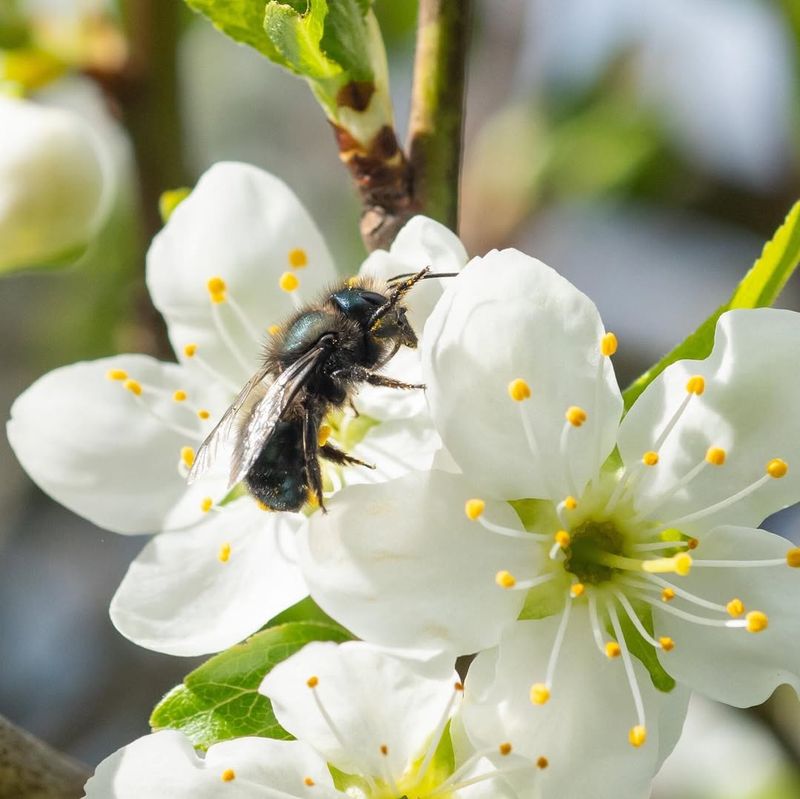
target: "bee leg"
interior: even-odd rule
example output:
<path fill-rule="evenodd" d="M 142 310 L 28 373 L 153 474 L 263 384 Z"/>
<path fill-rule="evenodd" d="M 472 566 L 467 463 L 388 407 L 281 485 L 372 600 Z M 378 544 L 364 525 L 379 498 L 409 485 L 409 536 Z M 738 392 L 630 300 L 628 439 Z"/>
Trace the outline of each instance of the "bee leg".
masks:
<path fill-rule="evenodd" d="M 393 310 L 403 297 L 413 286 L 427 275 L 430 271 L 430 265 L 426 267 L 405 280 L 392 287 L 391 291 L 387 300 L 384 304 L 377 308 L 369 320 L 369 330 L 374 331 L 381 319 Z"/>
<path fill-rule="evenodd" d="M 321 446 L 319 451 L 321 456 L 327 460 L 342 465 L 360 465 L 374 470 L 376 466 L 363 461 L 347 454 L 329 443 L 324 444 L 326 445 Z"/>
<path fill-rule="evenodd" d="M 314 494 L 323 512 L 327 512 L 324 504 L 321 471 L 318 456 L 319 449 L 318 442 L 318 427 L 314 409 L 306 408 L 303 418 L 303 443 L 306 469 L 310 488 Z"/>
<path fill-rule="evenodd" d="M 350 408 L 354 415 L 357 419 L 360 415 L 360 413 L 351 398 L 348 402 Z"/>
<path fill-rule="evenodd" d="M 425 384 L 412 384 L 397 380 L 381 374 L 373 372 L 359 366 L 353 366 L 349 368 L 338 370 L 332 373 L 332 377 L 340 380 L 352 382 L 366 382 L 371 385 L 383 387 L 402 389 L 425 389 Z"/>

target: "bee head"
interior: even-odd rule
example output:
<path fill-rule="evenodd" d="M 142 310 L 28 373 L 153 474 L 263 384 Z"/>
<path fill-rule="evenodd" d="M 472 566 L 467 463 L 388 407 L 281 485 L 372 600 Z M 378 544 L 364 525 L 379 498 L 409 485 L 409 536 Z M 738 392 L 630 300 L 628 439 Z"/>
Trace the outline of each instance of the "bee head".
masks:
<path fill-rule="evenodd" d="M 406 308 L 398 304 L 382 293 L 359 287 L 348 287 L 337 291 L 331 295 L 331 301 L 348 317 L 358 322 L 373 336 L 378 339 L 389 339 L 397 341 L 402 345 L 412 348 L 417 346 L 417 338 L 406 317 Z"/>

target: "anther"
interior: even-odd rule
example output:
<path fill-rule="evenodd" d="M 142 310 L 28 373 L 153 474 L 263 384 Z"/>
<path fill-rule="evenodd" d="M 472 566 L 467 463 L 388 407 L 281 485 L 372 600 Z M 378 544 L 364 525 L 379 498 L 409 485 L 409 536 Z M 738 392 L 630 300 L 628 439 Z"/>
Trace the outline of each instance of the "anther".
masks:
<path fill-rule="evenodd" d="M 299 286 L 299 280 L 296 275 L 291 272 L 284 272 L 279 279 L 279 287 L 284 291 L 288 293 L 295 291 Z"/>
<path fill-rule="evenodd" d="M 568 496 L 563 500 L 564 507 L 568 510 L 576 510 L 578 503 L 574 496 Z"/>
<path fill-rule="evenodd" d="M 619 645 L 616 641 L 610 641 L 605 644 L 604 648 L 605 654 L 607 658 L 612 659 L 618 658 L 621 654 L 621 649 Z"/>
<path fill-rule="evenodd" d="M 646 466 L 655 466 L 659 461 L 659 454 L 654 451 L 649 451 L 644 453 L 642 457 L 642 463 Z"/>
<path fill-rule="evenodd" d="M 204 497 L 201 502 L 200 505 L 202 512 L 206 513 L 210 511 L 213 506 L 213 499 L 210 497 Z"/>
<path fill-rule="evenodd" d="M 279 325 L 275 324 L 268 326 L 268 332 L 271 336 L 275 336 L 276 335 L 280 332 L 281 328 Z"/>
<path fill-rule="evenodd" d="M 519 402 L 526 400 L 531 397 L 531 390 L 529 385 L 525 380 L 518 378 L 508 383 L 508 393 L 512 400 Z"/>
<path fill-rule="evenodd" d="M 570 588 L 570 594 L 572 598 L 577 598 L 583 595 L 585 591 L 585 586 L 581 583 L 573 583 Z"/>
<path fill-rule="evenodd" d="M 618 346 L 618 342 L 617 338 L 613 332 L 608 332 L 601 338 L 600 348 L 601 354 L 606 357 L 610 357 L 616 353 Z"/>
<path fill-rule="evenodd" d="M 546 769 L 549 764 L 548 758 L 544 756 L 541 756 L 537 758 L 536 764 L 539 769 Z"/>
<path fill-rule="evenodd" d="M 463 683 L 459 682 L 455 682 L 457 683 L 454 683 L 454 690 L 457 692 L 462 692 L 464 691 L 464 687 Z"/>
<path fill-rule="evenodd" d="M 301 248 L 294 248 L 288 252 L 288 261 L 291 267 L 296 268 L 302 268 L 308 265 L 308 259 L 306 251 Z"/>
<path fill-rule="evenodd" d="M 183 346 L 183 352 L 185 356 L 189 358 L 194 357 L 197 351 L 197 345 L 192 343 Z"/>
<path fill-rule="evenodd" d="M 669 558 L 660 558 L 642 561 L 642 570 L 648 573 L 675 573 L 681 576 L 685 576 L 690 573 L 693 561 L 691 556 L 687 553 L 681 552 Z"/>
<path fill-rule="evenodd" d="M 226 563 L 229 561 L 231 553 L 231 547 L 230 543 L 225 543 L 219 548 L 218 559 L 221 563 Z"/>
<path fill-rule="evenodd" d="M 221 773 L 221 780 L 225 782 L 230 782 L 234 780 L 236 776 L 234 769 L 227 769 Z"/>
<path fill-rule="evenodd" d="M 642 725 L 635 725 L 629 732 L 629 741 L 632 746 L 636 748 L 640 747 L 645 743 L 647 735 L 646 728 Z"/>
<path fill-rule="evenodd" d="M 303 781 L 305 786 L 309 787 L 313 787 L 315 785 L 315 781 L 310 776 L 306 776 Z"/>
<path fill-rule="evenodd" d="M 692 537 L 686 540 L 686 545 L 689 550 L 695 550 L 699 544 L 699 540 Z"/>
<path fill-rule="evenodd" d="M 137 380 L 133 379 L 127 379 L 123 384 L 124 388 L 132 393 L 137 396 L 140 396 L 142 393 L 142 386 Z"/>
<path fill-rule="evenodd" d="M 326 424 L 320 426 L 318 433 L 318 445 L 323 446 L 326 444 L 332 433 L 332 427 Z"/>
<path fill-rule="evenodd" d="M 570 406 L 565 413 L 566 420 L 574 427 L 579 427 L 583 425 L 587 418 L 587 414 L 585 410 L 577 406 Z"/>
<path fill-rule="evenodd" d="M 499 745 L 498 750 L 500 755 L 505 756 L 509 755 L 512 750 L 512 744 L 509 742 L 504 742 Z"/>
<path fill-rule="evenodd" d="M 710 447 L 707 451 L 705 458 L 706 462 L 715 466 L 720 466 L 724 465 L 726 458 L 726 452 L 724 449 L 717 447 Z"/>
<path fill-rule="evenodd" d="M 180 456 L 182 462 L 187 468 L 191 468 L 193 466 L 195 458 L 195 452 L 193 448 L 188 446 L 181 447 Z"/>
<path fill-rule="evenodd" d="M 516 584 L 516 578 L 508 571 L 502 570 L 497 572 L 495 579 L 496 584 L 500 587 L 506 589 L 512 589 Z"/>
<path fill-rule="evenodd" d="M 689 394 L 700 395 L 704 393 L 705 387 L 705 381 L 703 377 L 699 375 L 695 375 L 689 379 L 686 385 L 686 390 Z"/>
<path fill-rule="evenodd" d="M 760 611 L 751 611 L 745 616 L 747 632 L 758 633 L 768 628 L 768 618 L 766 614 Z"/>
<path fill-rule="evenodd" d="M 786 561 L 788 566 L 792 568 L 800 568 L 800 548 L 793 548 L 788 551 L 786 557 Z"/>
<path fill-rule="evenodd" d="M 172 397 L 173 401 L 178 402 L 182 402 L 186 400 L 188 395 L 184 390 L 179 389 L 174 392 Z"/>
<path fill-rule="evenodd" d="M 560 530 L 555 533 L 554 538 L 556 544 L 563 549 L 568 548 L 571 540 L 570 535 L 566 530 Z"/>
<path fill-rule="evenodd" d="M 782 460 L 777 458 L 772 460 L 767 464 L 766 471 L 770 477 L 778 479 L 784 477 L 788 471 L 788 464 Z"/>
<path fill-rule="evenodd" d="M 128 375 L 126 371 L 121 369 L 111 369 L 106 372 L 107 379 L 114 381 L 122 381 L 127 379 Z"/>
<path fill-rule="evenodd" d="M 306 684 L 308 688 L 313 689 L 317 687 L 319 683 L 319 677 L 313 675 L 307 679 Z"/>
<path fill-rule="evenodd" d="M 382 744 L 379 748 L 380 753 L 384 756 L 388 756 L 389 752 L 389 748 L 386 744 Z"/>
<path fill-rule="evenodd" d="M 485 503 L 483 500 L 476 498 L 471 498 L 465 504 L 465 513 L 468 518 L 473 521 L 477 520 L 483 513 L 485 508 Z"/>
<path fill-rule="evenodd" d="M 533 704 L 540 705 L 546 704 L 550 698 L 550 689 L 543 683 L 535 683 L 530 690 L 530 700 Z"/>
<path fill-rule="evenodd" d="M 663 602 L 668 602 L 673 601 L 676 595 L 675 591 L 671 588 L 664 588 L 661 593 L 661 598 Z"/>
<path fill-rule="evenodd" d="M 726 605 L 726 609 L 729 615 L 733 618 L 741 617 L 745 611 L 745 607 L 742 601 L 738 598 L 732 598 Z"/>
<path fill-rule="evenodd" d="M 663 651 L 668 652 L 674 650 L 675 644 L 672 638 L 665 636 L 663 636 L 658 639 L 660 646 Z"/>
<path fill-rule="evenodd" d="M 220 276 L 211 277 L 207 282 L 207 287 L 211 301 L 217 304 L 224 302 L 226 298 L 226 283 Z"/>
<path fill-rule="evenodd" d="M 202 420 L 206 420 L 210 418 L 210 413 L 208 410 L 204 409 L 199 409 L 197 412 L 197 416 Z"/>

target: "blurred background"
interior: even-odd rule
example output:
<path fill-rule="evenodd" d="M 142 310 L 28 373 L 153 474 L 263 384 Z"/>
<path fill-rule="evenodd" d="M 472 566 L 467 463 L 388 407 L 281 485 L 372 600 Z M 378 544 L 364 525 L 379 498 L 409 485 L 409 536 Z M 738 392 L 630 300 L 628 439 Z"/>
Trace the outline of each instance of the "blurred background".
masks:
<path fill-rule="evenodd" d="M 469 68 L 461 234 L 471 254 L 513 244 L 554 266 L 593 298 L 622 343 L 615 364 L 624 385 L 697 326 L 730 292 L 800 194 L 800 3 L 790 0 L 477 0 Z M 273 171 L 292 186 L 318 222 L 343 272 L 353 272 L 365 254 L 358 233 L 359 204 L 337 154 L 330 128 L 305 86 L 244 47 L 235 46 L 176 0 L 136 0 L 122 16 L 115 3 L 97 0 L 0 0 L 0 21 L 23 18 L 33 36 L 0 39 L 0 76 L 25 83 L 41 103 L 74 109 L 92 123 L 114 182 L 104 225 L 81 261 L 67 270 L 29 271 L 0 279 L 0 413 L 7 418 L 12 399 L 44 372 L 61 364 L 124 351 L 164 353 L 163 332 L 143 289 L 143 255 L 160 223 L 156 201 L 162 191 L 191 183 L 219 159 L 245 160 Z M 145 539 L 119 536 L 94 528 L 41 494 L 18 466 L 3 436 L 0 446 L 0 712 L 57 747 L 92 765 L 147 729 L 149 710 L 196 662 L 148 653 L 118 636 L 107 617 L 108 601 Z M 659 778 L 653 795 L 661 799 L 787 799 L 800 796 L 800 707 L 792 691 L 780 689 L 765 708 L 747 713 L 694 701 L 684 738 Z M 409 103 L 416 8 L 414 0 L 374 0 L 388 48 L 398 128 L 403 135 Z M 789 510 L 764 525 L 800 542 L 800 515 Z M 794 280 L 780 304 L 800 310 L 800 288 Z"/>

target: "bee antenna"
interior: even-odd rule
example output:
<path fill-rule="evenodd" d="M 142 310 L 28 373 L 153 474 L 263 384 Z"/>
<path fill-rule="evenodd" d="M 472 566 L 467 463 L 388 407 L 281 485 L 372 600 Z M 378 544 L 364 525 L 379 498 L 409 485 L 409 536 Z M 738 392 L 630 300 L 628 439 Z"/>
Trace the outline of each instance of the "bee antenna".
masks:
<path fill-rule="evenodd" d="M 421 280 L 439 278 L 446 278 L 458 276 L 459 272 L 443 273 L 431 273 L 429 272 L 418 279 Z M 414 276 L 418 273 L 403 273 L 392 277 L 387 280 L 387 284 L 391 284 Z"/>

